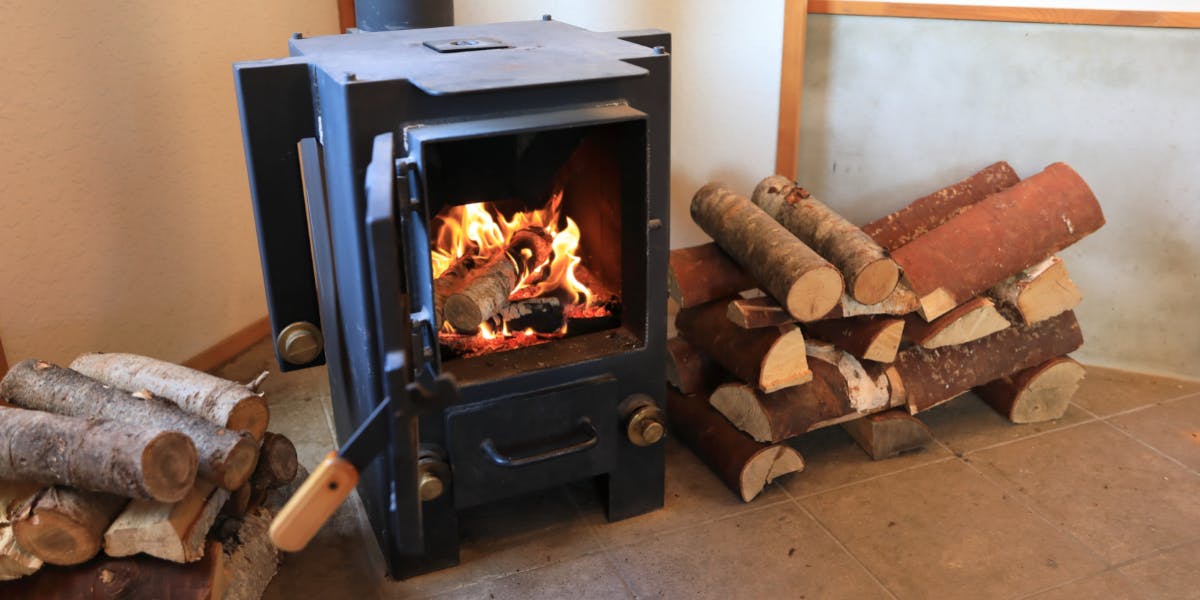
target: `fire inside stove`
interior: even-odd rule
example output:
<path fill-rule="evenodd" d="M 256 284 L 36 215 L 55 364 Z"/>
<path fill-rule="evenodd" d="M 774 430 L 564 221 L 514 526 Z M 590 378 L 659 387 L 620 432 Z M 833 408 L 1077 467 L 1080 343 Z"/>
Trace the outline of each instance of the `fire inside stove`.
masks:
<path fill-rule="evenodd" d="M 499 203 L 485 202 L 445 207 L 434 220 L 436 228 L 431 257 L 435 286 L 435 306 L 442 321 L 438 335 L 444 358 L 466 358 L 521 348 L 571 336 L 612 328 L 619 324 L 620 300 L 606 285 L 589 270 L 579 250 L 584 235 L 576 221 L 563 213 L 563 189 L 556 190 L 542 208 L 531 210 L 503 210 Z"/>

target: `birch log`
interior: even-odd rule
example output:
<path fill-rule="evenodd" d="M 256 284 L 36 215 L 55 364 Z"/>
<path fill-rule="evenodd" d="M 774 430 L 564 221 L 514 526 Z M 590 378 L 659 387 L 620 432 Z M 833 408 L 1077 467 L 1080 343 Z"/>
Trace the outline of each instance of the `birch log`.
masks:
<path fill-rule="evenodd" d="M 0 581 L 7 581 L 27 576 L 41 568 L 43 561 L 22 548 L 17 542 L 13 528 L 13 521 L 25 507 L 44 488 L 37 484 L 22 482 L 0 481 Z"/>
<path fill-rule="evenodd" d="M 14 520 L 13 527 L 18 545 L 48 564 L 73 565 L 87 561 L 99 552 L 104 531 L 129 500 L 119 496 L 97 492 L 88 492 L 60 486 L 51 486 L 41 491 Z"/>
<path fill-rule="evenodd" d="M 698 307 L 681 310 L 676 319 L 676 325 L 679 335 L 737 377 L 769 393 L 784 388 L 804 383 L 812 378 L 805 356 L 805 343 L 802 332 L 793 325 L 776 328 L 744 329 L 729 321 L 726 315 L 727 301 L 717 301 Z"/>
<path fill-rule="evenodd" d="M 1053 256 L 999 283 L 989 291 L 990 295 L 1019 315 L 1024 324 L 1032 324 L 1049 318 L 1076 307 L 1082 300 L 1082 294 L 1071 279 L 1063 262 L 1059 257 Z"/>
<path fill-rule="evenodd" d="M 1051 359 L 1041 364 L 974 388 L 974 392 L 994 409 L 1015 423 L 1035 423 L 1057 419 L 1063 416 L 1086 374 L 1084 367 L 1069 357 L 1064 356 Z"/>

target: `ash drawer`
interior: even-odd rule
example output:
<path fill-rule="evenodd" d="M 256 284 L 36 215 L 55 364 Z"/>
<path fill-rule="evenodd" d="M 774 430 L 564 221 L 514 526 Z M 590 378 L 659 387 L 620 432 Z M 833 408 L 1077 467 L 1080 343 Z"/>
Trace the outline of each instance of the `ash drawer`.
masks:
<path fill-rule="evenodd" d="M 614 467 L 620 430 L 616 379 L 600 378 L 521 396 L 508 397 L 464 407 L 446 416 L 446 441 L 451 466 L 456 507 L 467 507 L 611 471 Z"/>

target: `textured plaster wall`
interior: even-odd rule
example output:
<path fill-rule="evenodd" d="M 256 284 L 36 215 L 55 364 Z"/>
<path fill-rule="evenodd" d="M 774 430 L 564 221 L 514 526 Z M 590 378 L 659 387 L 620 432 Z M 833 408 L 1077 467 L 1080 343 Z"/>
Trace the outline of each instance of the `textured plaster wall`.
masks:
<path fill-rule="evenodd" d="M 266 314 L 231 74 L 232 61 L 285 55 L 288 35 L 295 30 L 311 35 L 337 32 L 336 3 L 331 0 L 265 0 L 246 2 L 219 0 L 211 2 L 0 2 L 5 34 L 0 37 L 0 76 L 0 335 L 10 362 L 33 356 L 62 362 L 89 350 L 127 350 L 182 361 Z"/>

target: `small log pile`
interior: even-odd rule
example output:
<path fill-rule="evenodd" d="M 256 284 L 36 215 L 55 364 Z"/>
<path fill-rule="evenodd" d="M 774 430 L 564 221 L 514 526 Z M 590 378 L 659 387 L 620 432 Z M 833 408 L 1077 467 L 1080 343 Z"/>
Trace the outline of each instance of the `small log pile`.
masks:
<path fill-rule="evenodd" d="M 668 378 L 673 387 L 668 414 L 676 432 L 743 500 L 749 501 L 773 478 L 803 469 L 804 462 L 787 441 L 816 429 L 840 424 L 874 460 L 928 445 L 931 432 L 914 416 L 972 390 L 1015 424 L 1061 418 L 1084 375 L 1084 368 L 1066 355 L 1082 346 L 1082 334 L 1073 311 L 1082 298 L 1056 253 L 1103 226 L 1105 220 L 1094 194 L 1074 170 L 1059 162 L 1022 181 L 1007 163 L 1000 162 L 864 226 L 856 226 L 792 181 L 778 176 L 765 178 L 748 198 L 716 182 L 702 187 L 692 199 L 691 216 L 715 242 L 670 252 L 668 290 L 680 308 L 676 322 L 679 337 L 668 341 Z"/>
<path fill-rule="evenodd" d="M 294 482 L 298 468 L 295 448 L 286 437 L 267 431 L 269 416 L 266 400 L 253 389 L 262 379 L 243 385 L 166 362 L 129 354 L 84 354 L 67 368 L 32 359 L 15 364 L 0 382 L 0 598 L 173 597 L 199 598 L 258 597 L 277 567 L 277 556 L 266 535 L 273 493 Z"/>

